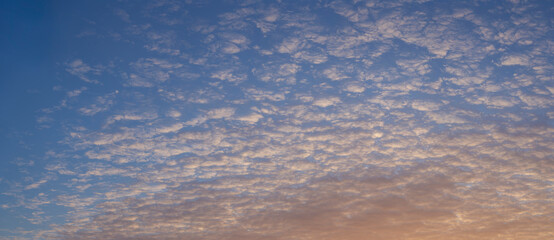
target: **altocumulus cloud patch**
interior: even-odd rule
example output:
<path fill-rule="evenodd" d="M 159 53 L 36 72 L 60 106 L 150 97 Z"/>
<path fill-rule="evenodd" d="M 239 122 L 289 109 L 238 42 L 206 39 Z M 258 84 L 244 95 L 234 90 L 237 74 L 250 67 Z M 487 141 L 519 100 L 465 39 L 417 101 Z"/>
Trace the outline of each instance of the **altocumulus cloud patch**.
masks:
<path fill-rule="evenodd" d="M 62 5 L 37 3 L 35 11 L 10 3 L 19 15 L 7 15 L 17 36 L 47 32 L 51 45 L 41 44 L 33 53 L 40 61 L 18 61 L 4 81 L 10 86 L 18 86 L 15 79 L 36 79 L 33 86 L 15 87 L 12 94 L 23 94 L 27 99 L 13 106 L 6 104 L 2 150 L 5 154 L 0 180 L 0 239 L 553 239 L 554 125 L 554 95 L 552 40 L 552 4 L 546 1 L 459 1 L 446 3 L 439 1 L 336 1 L 195 1 L 91 2 Z M 39 23 L 37 33 L 11 22 L 24 21 Z M 30 69 L 48 66 L 43 73 L 26 73 L 20 69 Z"/>

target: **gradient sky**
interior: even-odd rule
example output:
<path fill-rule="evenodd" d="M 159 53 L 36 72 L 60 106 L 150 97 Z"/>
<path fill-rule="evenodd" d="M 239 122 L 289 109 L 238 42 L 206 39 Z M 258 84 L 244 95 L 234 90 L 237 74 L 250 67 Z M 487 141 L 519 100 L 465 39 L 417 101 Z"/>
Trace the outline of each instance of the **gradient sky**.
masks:
<path fill-rule="evenodd" d="M 419 240 L 428 239 L 554 239 L 554 1 L 434 1 L 430 0 L 370 1 L 347 0 L 327 1 L 208 1 L 20 1 L 10 0 L 0 2 L 1 33 L 0 118 L 0 239 L 271 239 Z"/>

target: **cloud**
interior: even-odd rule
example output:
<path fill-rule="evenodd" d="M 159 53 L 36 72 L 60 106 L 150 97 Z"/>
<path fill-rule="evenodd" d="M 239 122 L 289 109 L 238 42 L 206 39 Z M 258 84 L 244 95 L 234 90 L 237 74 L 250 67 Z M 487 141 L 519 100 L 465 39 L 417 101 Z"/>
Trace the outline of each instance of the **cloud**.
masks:
<path fill-rule="evenodd" d="M 163 59 L 153 58 L 142 58 L 130 64 L 134 72 L 128 74 L 123 72 L 122 77 L 128 80 L 128 85 L 136 87 L 153 87 L 170 79 L 171 77 L 176 76 L 183 75 L 182 71 L 183 65 L 184 64 L 171 62 Z"/>
<path fill-rule="evenodd" d="M 95 103 L 92 104 L 88 106 L 79 108 L 79 112 L 84 115 L 88 116 L 92 116 L 100 112 L 102 112 L 108 110 L 114 103 L 114 99 L 115 97 L 118 93 L 117 89 L 115 92 L 101 96 L 100 96 L 95 99 Z"/>
<path fill-rule="evenodd" d="M 118 121 L 135 121 L 150 120 L 154 119 L 158 117 L 156 113 L 151 113 L 135 114 L 130 113 L 128 114 L 117 114 L 110 117 L 106 120 L 106 125 L 112 124 Z"/>
<path fill-rule="evenodd" d="M 280 53 L 293 53 L 301 49 L 302 49 L 303 45 L 302 41 L 298 38 L 290 38 L 285 40 L 277 47 L 277 51 Z"/>
<path fill-rule="evenodd" d="M 67 91 L 67 96 L 70 97 L 74 97 L 79 96 L 82 92 L 87 90 L 87 88 L 85 87 L 81 87 L 83 88 L 73 90 L 68 92 Z"/>
<path fill-rule="evenodd" d="M 176 36 L 175 32 L 170 31 L 166 32 L 158 32 L 150 31 L 145 34 L 145 38 L 149 40 L 144 46 L 144 48 L 150 51 L 157 52 L 162 54 L 166 54 L 172 56 L 177 56 L 181 54 L 180 50 L 175 48 L 176 42 Z"/>
<path fill-rule="evenodd" d="M 345 88 L 346 91 L 356 93 L 361 93 L 365 91 L 365 87 L 355 84 L 348 84 Z"/>
<path fill-rule="evenodd" d="M 337 97 L 330 97 L 326 98 L 322 98 L 318 99 L 313 102 L 313 105 L 321 107 L 326 107 L 334 105 L 337 103 L 341 102 L 339 98 Z"/>
<path fill-rule="evenodd" d="M 75 76 L 88 83 L 92 83 L 99 84 L 100 82 L 96 80 L 90 78 L 88 75 L 92 74 L 95 75 L 99 75 L 101 72 L 100 68 L 94 68 L 85 63 L 80 59 L 76 59 L 71 62 L 66 64 L 66 71 Z"/>
<path fill-rule="evenodd" d="M 283 76 L 289 75 L 293 75 L 297 73 L 300 69 L 300 66 L 295 64 L 284 64 L 282 65 L 281 65 L 279 70 L 279 74 Z"/>
<path fill-rule="evenodd" d="M 130 16 L 126 11 L 122 9 L 119 9 L 114 11 L 115 15 L 116 15 L 121 18 L 124 22 L 130 23 L 131 22 L 130 20 Z"/>
<path fill-rule="evenodd" d="M 496 96 L 494 97 L 479 97 L 466 99 L 469 103 L 476 104 L 484 104 L 492 108 L 498 108 L 511 107 L 519 103 L 520 102 L 515 99 L 510 97 Z"/>
<path fill-rule="evenodd" d="M 41 185 L 49 181 L 47 180 L 49 179 L 42 179 L 25 187 L 25 190 L 35 189 L 39 187 Z"/>
<path fill-rule="evenodd" d="M 328 78 L 334 81 L 336 81 L 348 78 L 349 77 L 345 75 L 335 67 L 331 68 L 330 68 L 323 71 L 323 74 Z"/>
<path fill-rule="evenodd" d="M 552 100 L 551 75 L 547 13 L 539 4 L 514 3 L 475 5 L 452 2 L 448 9 L 435 1 L 405 0 L 270 4 L 254 1 L 226 4 L 213 13 L 213 3 L 163 1 L 133 6 L 118 2 L 113 7 L 125 26 L 91 23 L 106 49 L 125 48 L 106 53 L 78 38 L 74 45 L 90 46 L 90 51 L 74 51 L 105 65 L 94 65 L 79 59 L 72 59 L 61 68 L 81 80 L 103 84 L 81 87 L 82 82 L 56 88 L 69 90 L 62 94 L 64 107 L 44 109 L 51 114 L 41 119 L 60 123 L 45 134 L 32 133 L 50 144 L 29 147 L 34 164 L 17 164 L 17 178 L 2 177 L 4 208 L 46 228 L 48 232 L 26 232 L 23 238 L 52 239 L 368 239 L 544 239 L 551 235 L 549 214 L 552 176 Z M 120 36 L 116 43 L 100 37 L 103 32 L 117 32 Z M 43 147 L 52 148 L 42 159 L 35 151 Z M 31 175 L 44 166 L 44 177 Z M 131 19 L 126 13 L 141 12 Z M 64 210 L 51 213 L 54 206 Z"/>
<path fill-rule="evenodd" d="M 285 93 L 274 92 L 272 91 L 266 91 L 259 89 L 250 88 L 245 90 L 245 93 L 248 97 L 253 99 L 257 101 L 269 100 L 272 101 L 282 101 L 286 99 Z"/>
<path fill-rule="evenodd" d="M 437 105 L 422 101 L 414 105 L 433 110 L 424 114 L 439 124 L 453 124 L 449 130 L 439 131 L 418 127 L 419 117 L 393 112 L 385 117 L 379 106 L 341 103 L 341 107 L 331 109 L 326 113 L 307 107 L 272 106 L 280 114 L 277 119 L 287 119 L 277 124 L 261 121 L 262 115 L 254 112 L 236 117 L 235 109 L 228 107 L 205 110 L 205 119 L 219 119 L 212 127 L 190 131 L 157 131 L 157 138 L 149 137 L 147 125 L 137 126 L 128 133 L 107 137 L 103 142 L 109 155 L 141 155 L 128 150 L 135 145 L 143 144 L 144 152 L 153 154 L 159 161 L 151 168 L 139 170 L 132 167 L 118 168 L 107 165 L 90 165 L 82 176 L 137 176 L 140 181 L 135 184 L 125 184 L 103 194 L 103 203 L 94 206 L 98 210 L 79 225 L 80 232 L 72 231 L 69 225 L 59 232 L 69 238 L 80 238 L 83 234 L 104 238 L 155 236 L 161 238 L 193 238 L 218 239 L 223 236 L 242 239 L 268 237 L 279 239 L 308 235 L 324 239 L 332 239 L 346 236 L 364 238 L 371 232 L 381 240 L 416 234 L 423 238 L 437 236 L 426 232 L 436 228 L 423 223 L 432 221 L 439 226 L 450 226 L 448 235 L 463 234 L 485 239 L 481 231 L 467 231 L 479 225 L 496 235 L 507 236 L 511 233 L 497 226 L 518 212 L 513 199 L 533 198 L 529 194 L 541 187 L 531 180 L 525 188 L 516 187 L 520 175 L 533 179 L 541 178 L 515 166 L 497 164 L 507 159 L 504 153 L 515 142 L 532 149 L 539 143 L 547 143 L 538 130 L 526 127 L 508 130 L 486 124 L 469 128 L 456 128 L 455 124 L 471 124 L 472 113 L 462 111 L 438 112 Z M 522 161 L 523 156 L 511 156 L 514 164 L 537 164 L 541 161 L 535 156 Z M 260 124 L 257 129 L 247 125 L 228 125 L 223 121 L 235 121 Z M 82 208 L 93 202 L 78 204 L 74 201 L 64 204 Z M 513 227 L 525 229 L 528 222 L 522 219 Z M 487 207 L 485 211 L 475 211 L 468 203 Z M 500 173 L 509 169 L 517 171 L 505 176 Z M 328 101 L 339 103 L 339 98 L 329 96 Z M 169 129 L 178 129 L 181 125 L 164 125 Z M 549 155 L 536 155 L 545 160 Z M 538 227 L 547 230 L 547 223 Z M 319 121 L 332 124 L 313 124 Z M 535 149 L 528 153 L 539 154 Z M 402 225 L 402 234 L 397 230 Z"/>
<path fill-rule="evenodd" d="M 412 108 L 413 108 L 420 111 L 434 111 L 439 110 L 439 109 L 442 104 L 436 102 L 426 101 L 416 100 L 411 103 Z"/>
<path fill-rule="evenodd" d="M 263 116 L 263 115 L 256 113 L 250 113 L 252 114 L 242 116 L 237 118 L 238 120 L 247 122 L 252 124 L 257 122 L 264 117 Z"/>
<path fill-rule="evenodd" d="M 182 123 L 175 123 L 175 124 L 163 127 L 157 129 L 159 133 L 166 133 L 175 132 L 183 128 L 184 127 Z"/>
<path fill-rule="evenodd" d="M 300 52 L 296 52 L 293 56 L 295 58 L 310 62 L 314 64 L 320 64 L 325 62 L 329 59 L 328 58 L 324 53 L 320 53 L 312 51 L 298 51 Z"/>
<path fill-rule="evenodd" d="M 180 112 L 175 110 L 170 110 L 172 111 L 167 112 L 167 116 L 175 118 L 177 118 L 181 116 L 181 113 Z"/>
<path fill-rule="evenodd" d="M 442 113 L 428 112 L 427 115 L 431 120 L 439 124 L 459 124 L 466 123 L 466 121 L 459 117 L 455 114 L 449 113 Z"/>
<path fill-rule="evenodd" d="M 219 108 L 208 111 L 206 114 L 208 118 L 212 119 L 227 118 L 233 116 L 235 112 L 235 110 L 236 109 L 227 107 L 225 108 Z"/>
<path fill-rule="evenodd" d="M 230 54 L 234 54 L 239 52 L 242 50 L 239 47 L 234 44 L 230 43 L 227 43 L 222 49 L 223 53 Z"/>
<path fill-rule="evenodd" d="M 516 65 L 521 65 L 526 66 L 530 64 L 529 62 L 529 58 L 527 56 L 521 55 L 513 55 L 511 56 L 506 56 L 501 59 L 501 65 L 507 66 Z"/>
<path fill-rule="evenodd" d="M 234 83 L 239 83 L 244 81 L 247 79 L 247 75 L 238 73 L 240 74 L 233 73 L 233 70 L 229 69 L 225 70 L 222 70 L 214 73 L 210 76 L 213 78 L 219 79 L 224 81 L 228 81 Z"/>

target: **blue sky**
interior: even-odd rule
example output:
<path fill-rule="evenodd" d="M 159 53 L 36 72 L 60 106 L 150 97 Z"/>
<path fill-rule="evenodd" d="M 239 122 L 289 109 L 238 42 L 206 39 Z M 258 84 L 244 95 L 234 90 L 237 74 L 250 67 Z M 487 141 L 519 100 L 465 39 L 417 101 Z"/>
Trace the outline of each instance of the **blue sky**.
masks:
<path fill-rule="evenodd" d="M 554 167 L 552 146 L 554 138 L 553 23 L 551 1 L 438 1 L 426 0 L 370 1 L 161 1 L 5 1 L 1 3 L 2 33 L 1 86 L 0 239 L 545 239 L 554 237 L 552 232 Z"/>

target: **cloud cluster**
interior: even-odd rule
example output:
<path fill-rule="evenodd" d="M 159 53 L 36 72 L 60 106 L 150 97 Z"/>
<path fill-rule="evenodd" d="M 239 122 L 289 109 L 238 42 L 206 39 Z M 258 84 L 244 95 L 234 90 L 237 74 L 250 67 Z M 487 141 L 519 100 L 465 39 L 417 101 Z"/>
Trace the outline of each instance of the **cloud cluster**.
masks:
<path fill-rule="evenodd" d="M 48 230 L 32 232 L 36 238 L 69 239 L 542 239 L 552 238 L 554 160 L 553 95 L 551 26 L 544 23 L 548 13 L 538 1 L 490 3 L 463 1 L 447 6 L 437 1 L 410 1 L 324 1 L 316 3 L 269 3 L 250 1 L 219 9 L 206 19 L 195 16 L 214 4 L 189 1 L 180 4 L 164 1 L 144 7 L 145 19 L 122 9 L 113 12 L 130 27 L 123 34 L 143 55 L 124 58 L 112 75 L 120 80 L 117 91 L 107 84 L 102 91 L 83 87 L 66 94 L 76 100 L 83 90 L 97 95 L 88 103 L 74 100 L 66 111 L 76 111 L 79 117 L 61 126 L 63 148 L 51 149 L 43 175 L 27 178 L 8 194 L 19 202 L 3 208 L 46 209 L 50 206 L 65 207 L 64 222 L 48 225 Z M 79 59 L 64 65 L 66 72 L 87 82 L 101 74 L 101 67 L 91 67 Z M 48 213 L 38 211 L 28 219 L 47 219 Z"/>

